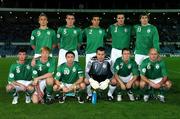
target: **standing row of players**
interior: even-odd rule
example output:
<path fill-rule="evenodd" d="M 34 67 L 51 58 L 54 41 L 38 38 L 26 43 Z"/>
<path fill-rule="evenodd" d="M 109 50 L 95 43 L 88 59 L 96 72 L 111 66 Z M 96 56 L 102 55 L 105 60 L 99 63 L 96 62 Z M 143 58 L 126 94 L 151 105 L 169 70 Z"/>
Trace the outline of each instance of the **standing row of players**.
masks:
<path fill-rule="evenodd" d="M 131 101 L 135 101 L 134 94 L 138 96 L 143 95 L 144 102 L 147 102 L 150 95 L 155 95 L 159 98 L 161 102 L 165 102 L 164 92 L 171 87 L 171 82 L 168 78 L 166 68 L 164 62 L 160 58 L 158 52 L 155 48 L 151 48 L 149 52 L 149 57 L 142 61 L 142 63 L 139 68 L 140 74 L 138 70 L 138 66 L 133 58 L 131 58 L 131 51 L 127 48 L 122 49 L 122 57 L 117 58 L 112 69 L 112 64 L 110 58 L 106 56 L 105 49 L 102 47 L 97 48 L 95 56 L 91 58 L 87 65 L 85 72 L 85 79 L 84 76 L 84 72 L 80 65 L 75 59 L 75 54 L 71 51 L 69 51 L 65 54 L 66 62 L 61 64 L 57 69 L 56 73 L 54 75 L 56 64 L 55 59 L 49 56 L 50 54 L 50 49 L 47 47 L 43 47 L 41 50 L 41 57 L 37 58 L 34 65 L 31 61 L 26 58 L 26 52 L 22 49 L 19 50 L 17 63 L 12 65 L 10 69 L 8 80 L 8 84 L 6 88 L 8 93 L 12 94 L 13 98 L 12 104 L 17 104 L 19 95 L 18 94 L 19 91 L 24 91 L 26 96 L 26 103 L 30 103 L 32 99 L 33 103 L 44 103 L 44 101 L 47 103 L 51 103 L 54 97 L 58 99 L 60 103 L 64 103 L 66 98 L 70 94 L 74 94 L 73 96 L 77 97 L 79 103 L 84 103 L 84 98 L 82 98 L 85 88 L 87 92 L 87 100 L 92 100 L 92 91 L 96 91 L 109 89 L 107 95 L 109 101 L 114 100 L 114 91 L 117 87 L 118 92 L 117 97 L 117 101 L 121 101 L 123 93 L 127 93 Z M 53 96 L 53 92 L 56 94 Z"/>

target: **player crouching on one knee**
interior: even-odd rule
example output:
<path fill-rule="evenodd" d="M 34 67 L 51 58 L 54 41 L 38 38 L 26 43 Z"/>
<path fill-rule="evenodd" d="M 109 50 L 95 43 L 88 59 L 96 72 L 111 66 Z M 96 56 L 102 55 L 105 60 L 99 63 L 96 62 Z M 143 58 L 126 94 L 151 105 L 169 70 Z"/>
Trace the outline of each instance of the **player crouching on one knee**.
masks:
<path fill-rule="evenodd" d="M 156 95 L 157 92 L 157 96 L 161 102 L 165 102 L 165 99 L 164 94 L 165 90 L 170 89 L 170 88 L 172 84 L 170 80 L 168 80 L 167 72 L 164 61 L 161 60 L 159 56 L 158 52 L 155 48 L 151 48 L 149 52 L 149 58 L 145 59 L 140 66 L 140 73 L 141 77 L 140 86 L 142 89 L 144 93 L 144 101 L 147 102 L 149 98 L 150 94 L 155 95 Z"/>
<path fill-rule="evenodd" d="M 117 58 L 114 65 L 114 75 L 112 80 L 111 81 L 111 85 L 109 87 L 108 96 L 113 98 L 113 93 L 117 85 L 119 87 L 118 90 L 117 101 L 121 101 L 122 100 L 122 96 L 126 91 L 128 95 L 130 100 L 133 101 L 135 100 L 134 97 L 133 93 L 132 88 L 138 87 L 139 83 L 139 81 L 137 79 L 138 75 L 139 77 L 138 67 L 135 61 L 131 57 L 131 53 L 129 49 L 126 48 L 122 49 L 122 57 Z"/>
<path fill-rule="evenodd" d="M 82 93 L 85 88 L 85 83 L 84 85 L 83 78 L 84 76 L 82 68 L 81 68 L 79 63 L 76 61 L 74 61 L 75 57 L 75 55 L 72 51 L 68 51 L 65 55 L 66 59 L 66 62 L 62 64 L 57 68 L 57 72 L 55 78 L 55 84 L 53 88 L 53 89 L 57 94 L 59 93 L 63 94 L 59 97 L 59 103 L 64 103 L 67 95 L 68 93 L 71 94 L 76 94 L 73 96 L 77 97 L 79 103 L 84 103 L 83 99 L 82 98 Z"/>
<path fill-rule="evenodd" d="M 9 83 L 6 87 L 7 92 L 9 92 L 13 97 L 12 105 L 13 104 L 17 104 L 18 102 L 18 96 L 19 98 L 18 92 L 21 91 L 25 92 L 26 96 L 26 100 L 25 101 L 26 103 L 30 103 L 31 101 L 31 100 L 30 96 L 33 91 L 33 86 L 31 85 L 32 81 L 32 69 L 30 65 L 31 60 L 26 59 L 26 51 L 24 49 L 20 49 L 18 52 L 18 59 L 17 63 L 11 65 L 8 79 L 8 83 Z"/>
<path fill-rule="evenodd" d="M 98 47 L 100 48 L 97 48 L 96 52 L 96 56 L 92 57 L 90 61 L 88 63 L 86 69 L 86 77 L 85 82 L 87 86 L 87 94 L 88 94 L 87 99 L 89 102 L 92 98 L 92 92 L 91 87 L 94 90 L 104 90 L 108 87 L 110 80 L 111 79 L 113 75 L 111 69 L 111 62 L 110 58 L 105 56 L 106 55 L 105 53 L 105 49 L 102 47 Z"/>
<path fill-rule="evenodd" d="M 47 47 L 43 47 L 41 50 L 41 56 L 40 58 L 36 60 L 35 66 L 33 68 L 33 76 L 32 76 L 34 80 L 33 79 L 33 84 L 35 88 L 35 92 L 33 93 L 32 98 L 33 103 L 38 104 L 36 103 L 40 103 L 38 102 L 44 103 L 44 96 L 46 96 L 45 102 L 48 103 L 52 103 L 52 100 L 53 82 L 54 84 L 53 75 L 55 67 L 55 59 L 51 57 L 49 57 L 50 51 L 51 50 Z M 46 87 L 46 91 L 45 89 Z"/>

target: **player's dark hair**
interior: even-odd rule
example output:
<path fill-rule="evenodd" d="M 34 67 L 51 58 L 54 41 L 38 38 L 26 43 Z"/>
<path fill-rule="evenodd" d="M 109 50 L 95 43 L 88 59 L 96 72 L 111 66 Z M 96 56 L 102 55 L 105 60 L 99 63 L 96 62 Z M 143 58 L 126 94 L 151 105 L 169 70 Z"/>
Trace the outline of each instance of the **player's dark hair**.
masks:
<path fill-rule="evenodd" d="M 99 47 L 96 49 L 96 53 L 99 51 L 105 51 L 105 48 L 103 47 Z"/>
<path fill-rule="evenodd" d="M 73 16 L 75 18 L 74 14 L 70 13 L 69 13 L 67 14 L 66 15 L 66 19 L 67 17 L 68 16 Z"/>
<path fill-rule="evenodd" d="M 24 48 L 20 48 L 18 51 L 18 53 L 23 52 L 27 53 L 27 50 Z"/>
<path fill-rule="evenodd" d="M 68 54 L 72 54 L 75 58 L 75 56 L 74 52 L 71 51 L 67 51 L 69 52 L 66 52 L 65 56 L 66 58 Z"/>
<path fill-rule="evenodd" d="M 129 51 L 131 54 L 131 50 L 128 48 L 124 48 L 122 49 L 122 53 L 123 55 L 124 51 Z"/>
<path fill-rule="evenodd" d="M 118 17 L 118 15 L 123 15 L 125 19 L 125 14 L 123 13 L 119 13 L 115 16 Z"/>
<path fill-rule="evenodd" d="M 143 16 L 147 16 L 147 17 L 149 21 L 150 17 L 148 13 L 142 13 L 139 18 L 140 20 L 142 17 Z"/>
<path fill-rule="evenodd" d="M 100 20 L 100 16 L 98 15 L 93 15 L 91 18 L 92 21 L 94 17 L 99 17 Z"/>

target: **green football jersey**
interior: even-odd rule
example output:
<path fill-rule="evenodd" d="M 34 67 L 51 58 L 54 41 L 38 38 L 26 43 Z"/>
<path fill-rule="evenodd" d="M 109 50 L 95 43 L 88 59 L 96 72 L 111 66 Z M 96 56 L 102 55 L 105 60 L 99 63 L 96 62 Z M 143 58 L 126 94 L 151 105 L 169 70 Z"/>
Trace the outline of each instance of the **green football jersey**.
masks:
<path fill-rule="evenodd" d="M 47 62 L 43 63 L 42 63 L 40 59 L 36 60 L 36 64 L 33 68 L 33 78 L 35 78 L 39 76 L 41 76 L 47 73 L 51 73 L 54 74 L 55 66 L 55 59 L 51 57 L 49 57 Z"/>
<path fill-rule="evenodd" d="M 86 39 L 87 44 L 86 47 L 86 53 L 88 53 L 86 54 L 95 53 L 97 48 L 101 46 L 102 48 L 104 45 L 104 40 L 106 36 L 106 34 L 105 30 L 99 27 L 95 28 L 96 27 L 89 27 L 85 29 L 83 33 L 83 37 L 87 38 Z"/>
<path fill-rule="evenodd" d="M 166 69 L 164 61 L 161 61 L 163 60 L 153 62 L 148 58 L 144 60 L 143 60 L 142 64 L 140 66 L 140 74 L 148 78 L 149 79 L 155 79 L 160 78 L 166 76 L 167 76 L 167 69 Z"/>
<path fill-rule="evenodd" d="M 115 48 L 120 50 L 124 48 L 128 48 L 130 47 L 131 31 L 131 27 L 127 25 L 119 26 L 115 24 L 112 25 L 111 24 L 107 30 L 107 34 L 109 38 L 112 38 L 112 48 Z"/>
<path fill-rule="evenodd" d="M 128 62 L 126 64 L 123 60 L 121 56 L 120 58 L 117 58 L 114 65 L 114 73 L 116 73 L 120 76 L 125 77 L 130 75 L 131 74 L 134 76 L 139 76 L 138 67 L 135 61 L 133 60 L 135 59 L 130 58 Z"/>
<path fill-rule="evenodd" d="M 79 45 L 77 44 L 82 42 L 82 32 L 80 28 L 74 26 L 70 28 L 69 28 L 65 26 L 61 27 L 59 27 L 57 33 L 58 43 L 60 43 L 60 48 L 63 49 L 70 51 L 76 50 L 78 46 Z"/>
<path fill-rule="evenodd" d="M 46 47 L 45 46 L 51 49 L 52 51 L 52 46 L 53 44 L 57 44 L 57 40 L 55 31 L 52 29 L 48 28 L 46 29 L 37 29 L 33 30 L 31 35 L 30 44 L 35 46 L 35 54 L 40 54 L 41 51 L 40 51 L 42 47 Z"/>
<path fill-rule="evenodd" d="M 18 60 L 16 64 L 12 64 L 10 68 L 8 79 L 8 82 L 12 82 L 18 80 L 25 80 L 29 81 L 32 80 L 32 68 L 30 64 L 31 62 L 31 60 L 26 60 L 24 64 L 20 64 L 19 65 Z"/>
<path fill-rule="evenodd" d="M 143 26 L 139 25 L 135 25 L 134 28 L 134 29 L 136 36 L 135 50 L 135 54 L 139 54 L 146 55 L 149 53 L 150 48 L 154 48 L 158 50 L 159 52 L 159 37 L 158 32 L 156 27 L 150 24 L 149 25 Z"/>
<path fill-rule="evenodd" d="M 64 82 L 62 83 L 72 84 L 76 82 L 79 78 L 84 77 L 83 71 L 78 62 L 74 61 L 74 62 L 73 66 L 69 67 L 69 65 L 68 67 L 66 63 L 61 64 L 58 68 L 57 71 L 55 78 L 55 80 L 58 80 Z"/>

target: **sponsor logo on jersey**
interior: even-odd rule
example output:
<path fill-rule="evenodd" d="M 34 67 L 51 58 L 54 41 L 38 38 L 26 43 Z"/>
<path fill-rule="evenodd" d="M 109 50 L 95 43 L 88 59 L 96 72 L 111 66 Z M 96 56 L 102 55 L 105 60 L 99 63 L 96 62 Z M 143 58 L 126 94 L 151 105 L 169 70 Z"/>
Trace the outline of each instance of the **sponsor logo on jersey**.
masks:
<path fill-rule="evenodd" d="M 9 76 L 10 78 L 14 78 L 14 74 L 12 73 L 10 73 Z"/>
<path fill-rule="evenodd" d="M 160 68 L 159 64 L 156 64 L 155 68 L 156 66 L 156 69 L 158 69 Z"/>
<path fill-rule="evenodd" d="M 50 35 L 50 31 L 47 31 L 47 35 Z"/>
<path fill-rule="evenodd" d="M 152 31 L 149 29 L 147 29 L 147 33 L 150 33 Z"/>
<path fill-rule="evenodd" d="M 37 31 L 37 36 L 40 36 L 41 34 L 41 32 L 39 31 Z"/>

